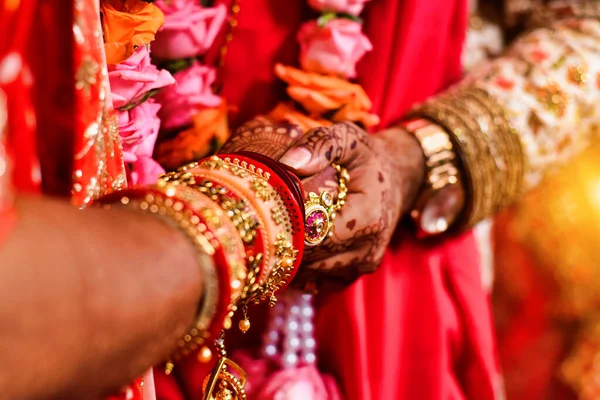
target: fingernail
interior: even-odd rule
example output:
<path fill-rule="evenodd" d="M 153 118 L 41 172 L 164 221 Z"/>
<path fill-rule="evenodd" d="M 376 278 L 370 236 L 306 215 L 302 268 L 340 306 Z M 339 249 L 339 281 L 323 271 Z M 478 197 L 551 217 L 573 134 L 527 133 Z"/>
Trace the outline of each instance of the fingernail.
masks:
<path fill-rule="evenodd" d="M 282 163 L 292 168 L 297 170 L 302 168 L 306 166 L 309 162 L 311 160 L 312 154 L 310 151 L 303 147 L 299 147 L 290 150 L 284 154 L 280 161 Z"/>

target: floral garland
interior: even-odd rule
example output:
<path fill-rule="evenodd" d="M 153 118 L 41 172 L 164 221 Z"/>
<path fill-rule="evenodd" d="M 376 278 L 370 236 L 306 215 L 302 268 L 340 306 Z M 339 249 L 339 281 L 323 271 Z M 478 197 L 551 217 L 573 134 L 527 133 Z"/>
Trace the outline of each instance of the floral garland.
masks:
<path fill-rule="evenodd" d="M 155 4 L 165 13 L 165 24 L 158 33 L 153 48 L 153 58 L 155 63 L 162 65 L 174 74 L 177 84 L 165 90 L 157 96 L 163 107 L 159 115 L 163 121 L 164 140 L 156 147 L 155 156 L 166 169 L 174 169 L 182 165 L 213 153 L 226 141 L 229 135 L 228 120 L 228 107 L 225 99 L 218 95 L 214 87 L 217 75 L 216 66 L 206 65 L 203 59 L 208 50 L 212 48 L 215 40 L 227 20 L 228 10 L 224 5 L 208 6 L 213 1 L 185 0 L 157 0 Z"/>
<path fill-rule="evenodd" d="M 146 184 L 153 183 L 158 175 L 165 171 L 152 157 L 160 126 L 160 120 L 157 115 L 160 108 L 154 97 L 157 91 L 176 82 L 167 71 L 157 69 L 150 61 L 150 43 L 154 40 L 156 32 L 164 24 L 164 15 L 155 5 L 139 0 L 102 0 L 100 6 L 107 64 L 112 97 L 117 117 L 129 184 Z"/>
<path fill-rule="evenodd" d="M 152 184 L 165 169 L 173 169 L 188 161 L 201 158 L 212 152 L 228 138 L 227 106 L 223 99 L 211 91 L 216 75 L 216 68 L 201 64 L 201 58 L 212 45 L 226 18 L 228 12 L 224 6 L 204 7 L 196 1 L 174 0 L 159 0 L 155 2 L 136 0 L 101 0 L 101 10 L 111 92 L 119 123 L 119 127 L 129 184 Z"/>
<path fill-rule="evenodd" d="M 129 184 L 151 184 L 164 168 L 171 169 L 214 152 L 229 136 L 226 100 L 213 91 L 217 73 L 216 67 L 203 64 L 203 57 L 210 48 L 227 20 L 228 10 L 224 5 L 209 6 L 207 0 L 101 0 L 101 11 L 111 90 L 118 118 Z M 300 61 L 301 69 L 280 65 L 276 66 L 275 74 L 289 85 L 287 91 L 293 102 L 282 102 L 267 115 L 273 123 L 285 122 L 295 124 L 305 130 L 342 121 L 354 121 L 368 128 L 378 124 L 378 117 L 370 113 L 371 103 L 362 87 L 347 80 L 356 77 L 356 63 L 373 47 L 362 31 L 362 25 L 358 15 L 368 0 L 308 0 L 311 6 L 322 13 L 318 19 L 304 24 L 298 34 L 301 50 Z"/>
<path fill-rule="evenodd" d="M 299 125 L 304 131 L 321 126 L 328 126 L 336 122 L 353 121 L 367 128 L 371 128 L 379 124 L 378 116 L 371 113 L 372 103 L 361 86 L 348 80 L 356 77 L 356 65 L 368 51 L 372 50 L 372 44 L 362 31 L 362 22 L 358 16 L 369 0 L 308 0 L 310 6 L 322 14 L 317 20 L 305 23 L 301 28 L 297 37 L 301 47 L 300 62 L 301 69 L 288 66 L 277 65 L 275 69 L 277 76 L 288 84 L 287 93 L 294 102 L 281 102 L 268 116 L 275 122 L 286 122 Z"/>

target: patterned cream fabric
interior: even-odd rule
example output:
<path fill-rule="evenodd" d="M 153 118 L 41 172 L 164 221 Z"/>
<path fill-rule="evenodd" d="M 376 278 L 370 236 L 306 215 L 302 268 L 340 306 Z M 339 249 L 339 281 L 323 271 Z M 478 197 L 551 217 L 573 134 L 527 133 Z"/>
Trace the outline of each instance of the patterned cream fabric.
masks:
<path fill-rule="evenodd" d="M 599 128 L 600 116 L 596 109 L 600 101 L 600 27 L 600 21 L 593 19 L 572 19 L 556 22 L 552 27 L 538 29 L 527 34 L 513 44 L 505 55 L 475 70 L 467 79 L 469 83 L 485 90 L 504 108 L 512 126 L 521 137 L 525 152 L 527 165 L 525 179 L 527 188 L 536 185 L 545 173 L 557 166 L 563 164 L 584 149 L 597 134 Z"/>

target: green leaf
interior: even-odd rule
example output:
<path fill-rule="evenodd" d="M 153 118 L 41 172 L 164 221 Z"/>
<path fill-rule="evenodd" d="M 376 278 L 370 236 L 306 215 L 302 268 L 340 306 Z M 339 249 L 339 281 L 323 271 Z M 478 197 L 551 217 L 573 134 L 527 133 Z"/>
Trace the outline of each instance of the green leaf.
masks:
<path fill-rule="evenodd" d="M 358 23 L 363 23 L 363 21 L 360 17 L 345 13 L 339 13 L 337 16 L 340 18 L 348 19 Z"/>
<path fill-rule="evenodd" d="M 317 25 L 321 28 L 325 27 L 329 22 L 337 17 L 337 14 L 333 12 L 329 12 L 322 14 L 317 20 Z"/>
<path fill-rule="evenodd" d="M 317 20 L 317 25 L 321 28 L 325 27 L 330 21 L 340 18 L 344 19 L 348 19 L 358 23 L 363 23 L 362 19 L 356 16 L 350 14 L 344 13 L 326 12 L 321 15 Z"/>
<path fill-rule="evenodd" d="M 117 109 L 117 110 L 122 111 L 127 111 L 132 109 L 140 105 L 156 94 L 160 89 L 152 89 L 137 99 L 132 100 L 131 102 L 124 106 Z"/>
<path fill-rule="evenodd" d="M 188 68 L 192 65 L 195 60 L 194 58 L 183 59 L 173 60 L 158 64 L 158 67 L 168 70 L 172 74 L 179 72 Z"/>
<path fill-rule="evenodd" d="M 213 155 L 216 154 L 219 149 L 222 145 L 218 139 L 217 137 L 213 136 L 211 139 L 210 149 L 209 151 L 209 155 Z"/>

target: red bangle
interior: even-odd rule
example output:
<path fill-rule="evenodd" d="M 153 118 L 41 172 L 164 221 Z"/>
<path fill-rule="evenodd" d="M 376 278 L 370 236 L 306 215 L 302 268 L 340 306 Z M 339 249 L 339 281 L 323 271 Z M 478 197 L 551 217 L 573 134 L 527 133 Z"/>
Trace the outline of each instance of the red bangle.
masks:
<path fill-rule="evenodd" d="M 257 153 L 247 152 L 240 152 L 232 154 L 220 154 L 219 156 L 226 160 L 230 160 L 235 164 L 236 158 L 240 163 L 245 163 L 250 166 L 270 173 L 269 182 L 278 193 L 283 202 L 289 216 L 293 247 L 299 254 L 296 259 L 289 277 L 284 284 L 279 290 L 285 288 L 291 281 L 296 274 L 301 263 L 304 246 L 304 190 L 298 178 L 289 172 L 280 164 L 276 161 Z"/>
<path fill-rule="evenodd" d="M 228 309 L 228 317 L 232 317 L 235 311 L 234 306 L 237 302 L 240 296 L 247 274 L 245 258 L 245 248 L 236 228 L 231 220 L 225 214 L 221 207 L 198 189 L 188 186 L 177 186 L 175 197 L 187 204 L 195 213 L 201 217 L 203 222 L 207 227 L 207 233 L 213 235 L 216 240 L 215 247 L 219 247 L 223 250 L 230 273 L 230 286 L 231 296 L 230 305 Z M 230 323 L 226 319 L 225 328 L 230 328 Z M 169 190 L 168 183 L 165 190 Z"/>
<path fill-rule="evenodd" d="M 225 154 L 220 157 L 214 156 L 199 162 L 191 172 L 212 179 L 219 179 L 229 185 L 238 185 L 250 197 L 256 209 L 260 210 L 265 221 L 269 221 L 270 229 L 271 250 L 275 256 L 271 264 L 271 268 L 266 278 L 266 283 L 261 285 L 260 289 L 251 295 L 250 303 L 267 300 L 273 304 L 276 300 L 275 294 L 288 284 L 296 273 L 301 261 L 301 255 L 304 247 L 303 236 L 304 223 L 300 205 L 290 187 L 269 167 L 252 159 L 234 154 L 230 155 Z"/>
<path fill-rule="evenodd" d="M 194 163 L 183 167 L 177 172 L 168 174 L 160 180 L 164 183 L 175 182 L 185 182 L 185 186 L 190 187 L 209 198 L 223 209 L 238 227 L 238 232 L 244 243 L 248 273 L 247 282 L 243 289 L 243 298 L 245 298 L 251 285 L 264 283 L 258 279 L 254 280 L 254 276 L 260 277 L 268 273 L 271 255 L 269 251 L 270 243 L 263 218 L 252 205 L 252 202 L 237 189 L 232 188 L 230 184 L 212 176 L 205 170 L 194 169 L 198 165 Z"/>

